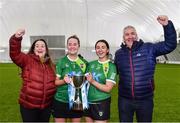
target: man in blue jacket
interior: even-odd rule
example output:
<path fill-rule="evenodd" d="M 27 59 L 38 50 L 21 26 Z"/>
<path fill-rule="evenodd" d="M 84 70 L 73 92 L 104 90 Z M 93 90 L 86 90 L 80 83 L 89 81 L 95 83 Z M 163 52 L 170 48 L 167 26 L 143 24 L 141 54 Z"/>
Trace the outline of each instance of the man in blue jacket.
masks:
<path fill-rule="evenodd" d="M 118 103 L 119 117 L 121 122 L 133 122 L 133 116 L 136 112 L 136 118 L 138 122 L 152 122 L 153 105 L 154 106 L 153 102 L 154 80 L 154 74 L 156 62 L 156 57 L 162 55 L 172 52 L 176 48 L 177 42 L 176 32 L 174 28 L 173 23 L 169 20 L 167 16 L 162 15 L 157 17 L 157 21 L 163 26 L 164 32 L 164 37 L 165 41 L 159 42 L 154 44 L 152 43 L 145 43 L 141 40 L 139 40 L 135 29 L 133 26 L 128 26 L 124 28 L 123 33 L 123 37 L 124 41 L 122 44 L 120 49 L 116 51 L 115 56 L 115 63 L 117 67 L 119 75 L 119 92 Z"/>

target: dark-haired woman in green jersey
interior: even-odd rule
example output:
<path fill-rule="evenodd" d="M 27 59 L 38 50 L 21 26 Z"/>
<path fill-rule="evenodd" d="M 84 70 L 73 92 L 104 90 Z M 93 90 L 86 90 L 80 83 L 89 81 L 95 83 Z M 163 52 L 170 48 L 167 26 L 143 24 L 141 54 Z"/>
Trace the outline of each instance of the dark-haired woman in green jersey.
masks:
<path fill-rule="evenodd" d="M 89 63 L 87 70 L 88 75 L 86 76 L 88 81 L 89 81 L 90 85 L 88 93 L 88 99 L 90 106 L 90 108 L 86 111 L 84 115 L 86 116 L 86 122 L 106 122 L 109 120 L 110 116 L 110 109 L 111 97 L 110 92 L 115 84 L 116 84 L 116 75 L 117 73 L 115 65 L 110 61 L 108 57 L 109 53 L 109 45 L 107 41 L 105 40 L 100 40 L 96 42 L 95 47 L 96 53 L 98 57 L 98 60 L 95 60 Z"/>

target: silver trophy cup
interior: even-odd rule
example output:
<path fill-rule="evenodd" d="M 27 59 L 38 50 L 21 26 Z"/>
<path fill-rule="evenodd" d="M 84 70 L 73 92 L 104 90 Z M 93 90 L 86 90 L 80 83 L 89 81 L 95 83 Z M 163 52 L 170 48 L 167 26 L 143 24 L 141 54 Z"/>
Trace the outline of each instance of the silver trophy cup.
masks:
<path fill-rule="evenodd" d="M 82 102 L 81 93 L 81 88 L 85 80 L 85 76 L 81 75 L 79 76 L 74 76 L 72 77 L 72 81 L 74 85 L 75 89 L 75 99 L 74 100 L 72 109 L 74 110 L 81 111 L 83 110 Z"/>

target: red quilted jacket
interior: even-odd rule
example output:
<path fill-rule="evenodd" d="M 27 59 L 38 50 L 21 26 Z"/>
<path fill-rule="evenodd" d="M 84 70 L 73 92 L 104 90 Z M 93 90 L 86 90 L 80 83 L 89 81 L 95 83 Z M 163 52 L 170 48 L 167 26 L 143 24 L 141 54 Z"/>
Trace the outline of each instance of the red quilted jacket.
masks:
<path fill-rule="evenodd" d="M 49 63 L 49 60 L 46 60 L 46 62 L 42 63 L 40 60 L 39 56 L 37 56 L 34 54 L 25 54 L 22 52 L 21 51 L 21 42 L 22 38 L 17 38 L 13 35 L 10 39 L 10 56 L 13 62 L 17 65 L 22 69 L 22 74 L 21 74 L 23 82 L 22 87 L 20 92 L 19 103 L 25 107 L 28 108 L 32 109 L 34 108 L 43 109 L 51 105 L 55 91 L 55 83 L 54 85 L 55 77 L 55 73 L 48 63 Z"/>

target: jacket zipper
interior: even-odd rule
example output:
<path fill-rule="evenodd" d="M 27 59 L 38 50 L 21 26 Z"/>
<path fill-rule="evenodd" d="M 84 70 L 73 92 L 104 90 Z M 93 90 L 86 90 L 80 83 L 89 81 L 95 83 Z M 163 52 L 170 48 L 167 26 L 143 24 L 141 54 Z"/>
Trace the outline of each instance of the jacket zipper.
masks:
<path fill-rule="evenodd" d="M 134 100 L 134 72 L 132 58 L 132 50 L 130 49 L 129 53 L 130 53 L 129 57 L 130 61 L 130 66 L 131 74 L 132 82 L 131 80 L 132 84 L 131 87 L 132 93 L 132 97 Z"/>
<path fill-rule="evenodd" d="M 42 63 L 43 73 L 43 99 L 41 108 L 44 108 L 45 104 L 44 106 L 45 102 L 45 76 L 46 78 L 45 73 L 45 67 L 44 63 Z"/>

